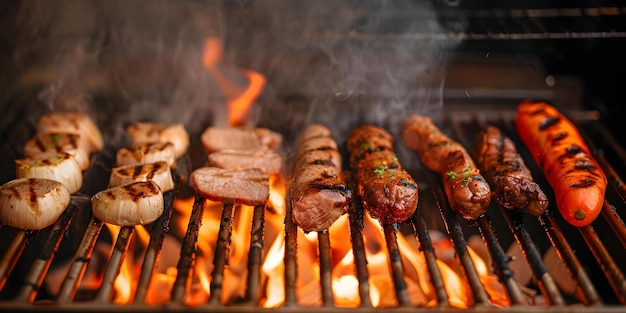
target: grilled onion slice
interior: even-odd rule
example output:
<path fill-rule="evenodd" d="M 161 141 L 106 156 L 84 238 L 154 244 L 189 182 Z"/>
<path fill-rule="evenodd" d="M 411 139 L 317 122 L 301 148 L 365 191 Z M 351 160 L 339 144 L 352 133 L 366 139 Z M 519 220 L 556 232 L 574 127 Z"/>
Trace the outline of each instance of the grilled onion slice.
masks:
<path fill-rule="evenodd" d="M 52 113 L 41 116 L 38 122 L 37 129 L 38 133 L 69 133 L 81 135 L 86 138 L 90 146 L 91 152 L 102 150 L 104 144 L 102 136 L 96 125 L 90 117 L 83 113 L 78 113 L 73 112 L 69 113 Z"/>
<path fill-rule="evenodd" d="M 90 158 L 90 151 L 89 144 L 84 136 L 70 133 L 38 133 L 25 144 L 24 149 L 24 153 L 26 157 L 36 156 L 41 153 L 49 151 L 58 152 L 64 152 L 72 155 L 82 170 L 86 170 L 89 166 Z"/>
<path fill-rule="evenodd" d="M 127 128 L 127 132 L 133 143 L 152 142 L 169 142 L 173 144 L 175 152 L 176 158 L 180 158 L 187 150 L 189 146 L 189 136 L 183 124 L 171 124 L 171 125 L 159 123 L 149 123 L 136 123 L 131 125 Z"/>
<path fill-rule="evenodd" d="M 92 204 L 92 210 L 95 217 L 104 222 L 124 226 L 131 226 L 147 224 L 154 222 L 163 212 L 164 208 L 164 201 L 162 192 L 156 182 L 152 181 L 147 181 L 143 182 L 137 182 L 122 186 L 114 187 L 98 192 L 91 198 Z"/>
<path fill-rule="evenodd" d="M 20 178 L 8 182 L 0 187 L 0 221 L 11 227 L 29 230 L 35 230 L 42 229 L 54 223 L 70 203 L 70 194 L 66 187 L 59 182 L 47 179 L 37 178 Z"/>
<path fill-rule="evenodd" d="M 112 187 L 121 186 L 136 182 L 152 180 L 158 184 L 162 192 L 164 192 L 174 189 L 174 184 L 169 165 L 163 161 L 140 165 L 132 165 L 117 167 L 113 169 L 110 178 L 109 186 Z"/>
<path fill-rule="evenodd" d="M 131 146 L 122 148 L 117 151 L 116 160 L 117 166 L 134 165 L 138 165 L 157 162 L 161 161 L 165 161 L 170 167 L 174 168 L 176 164 L 176 160 L 174 146 L 172 143 L 153 142 L 146 142 L 133 144 Z"/>
<path fill-rule="evenodd" d="M 63 184 L 71 194 L 75 193 L 81 188 L 83 181 L 82 173 L 80 167 L 72 155 L 63 152 L 47 151 L 34 156 L 24 158 L 15 160 L 16 168 L 16 178 L 43 178 L 57 181 Z"/>

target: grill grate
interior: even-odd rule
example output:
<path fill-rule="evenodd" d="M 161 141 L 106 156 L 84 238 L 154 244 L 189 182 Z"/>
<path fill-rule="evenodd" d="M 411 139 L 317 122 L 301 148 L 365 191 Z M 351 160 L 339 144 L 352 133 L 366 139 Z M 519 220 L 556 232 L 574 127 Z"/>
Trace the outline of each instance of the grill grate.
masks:
<path fill-rule="evenodd" d="M 531 268 L 539 290 L 553 311 L 561 309 L 571 312 L 604 312 L 623 311 L 623 306 L 604 303 L 585 266 L 574 251 L 572 239 L 565 231 L 561 222 L 549 210 L 537 219 L 568 271 L 575 285 L 577 297 L 583 306 L 571 304 L 565 299 L 543 261 L 531 231 L 526 226 L 523 214 L 497 207 L 470 227 L 478 229 L 493 261 L 493 270 L 506 290 L 515 310 L 527 306 L 527 299 L 509 266 L 510 259 L 501 245 L 494 222 L 501 215 Z M 52 300 L 53 304 L 43 301 L 35 301 L 49 267 L 77 211 L 89 209 L 89 200 L 78 195 L 52 228 L 38 257 L 30 268 L 16 296 L 0 303 L 0 309 L 55 311 L 93 310 L 106 311 L 120 311 L 120 306 L 111 304 L 114 283 L 133 234 L 133 227 L 122 227 L 103 275 L 101 285 L 92 301 L 75 301 L 75 297 L 104 223 L 92 218 L 89 222 L 58 294 Z M 262 285 L 261 271 L 265 226 L 265 206 L 254 206 L 248 253 L 248 273 L 244 298 L 233 303 L 223 304 L 220 300 L 229 253 L 235 204 L 223 203 L 219 231 L 215 245 L 214 269 L 211 275 L 211 294 L 206 305 L 222 311 L 258 311 Z M 587 137 L 588 142 L 601 163 L 620 202 L 613 202 L 607 194 L 602 216 L 622 245 L 606 247 L 609 242 L 591 226 L 580 228 L 578 232 L 588 246 L 610 285 L 619 303 L 626 304 L 626 281 L 619 263 L 613 258 L 626 248 L 626 229 L 618 211 L 624 209 L 624 184 L 616 171 L 601 152 L 607 148 L 600 149 Z M 428 171 L 426 177 L 435 202 L 473 295 L 475 311 L 491 310 L 490 299 L 477 273 L 476 267 L 468 252 L 464 222 L 448 206 L 439 175 Z M 188 307 L 183 303 L 193 275 L 193 267 L 197 252 L 197 243 L 206 202 L 203 197 L 196 195 L 184 238 L 177 267 L 178 272 L 171 293 L 171 302 L 158 308 L 175 311 L 203 310 L 206 306 Z M 165 193 L 166 205 L 164 214 L 154 223 L 142 266 L 138 284 L 131 307 L 133 311 L 154 310 L 156 306 L 144 305 L 149 283 L 161 253 L 164 237 L 168 230 L 176 191 Z M 374 310 L 370 293 L 368 266 L 363 235 L 363 209 L 356 200 L 349 211 L 349 226 L 361 304 L 355 311 L 365 312 Z M 423 210 L 422 203 L 408 223 L 424 255 L 431 284 L 434 288 L 439 310 L 449 308 L 450 305 Z M 445 123 L 457 138 L 467 146 L 471 129 L 493 123 L 503 128 L 522 147 L 512 128 L 513 111 L 494 112 L 473 113 L 455 112 L 446 115 Z M 304 311 L 317 309 L 299 306 L 297 295 L 297 237 L 299 231 L 292 221 L 289 202 L 285 218 L 285 304 L 274 311 Z M 383 230 L 396 298 L 400 310 L 413 309 L 404 277 L 404 269 L 397 239 L 398 225 L 384 225 Z M 336 308 L 333 297 L 330 231 L 318 232 L 321 297 L 321 305 L 331 309 Z M 18 231 L 0 261 L 0 290 L 5 286 L 6 280 L 30 240 L 40 232 Z M 593 133 L 607 134 L 597 121 L 586 122 L 590 115 L 572 112 L 582 130 L 592 129 Z M 526 151 L 519 149 L 538 182 L 546 189 L 546 184 Z M 623 152 L 611 137 L 605 140 L 618 155 Z"/>

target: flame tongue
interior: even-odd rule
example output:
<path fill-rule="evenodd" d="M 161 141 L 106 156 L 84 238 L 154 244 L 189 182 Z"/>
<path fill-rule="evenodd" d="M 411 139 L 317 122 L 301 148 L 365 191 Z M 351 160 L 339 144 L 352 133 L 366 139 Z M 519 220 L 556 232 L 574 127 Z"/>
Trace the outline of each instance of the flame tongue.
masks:
<path fill-rule="evenodd" d="M 254 101 L 261 93 L 265 85 L 265 77 L 259 73 L 249 70 L 240 69 L 238 72 L 245 76 L 248 82 L 247 86 L 242 86 L 229 79 L 220 71 L 219 66 L 222 56 L 223 49 L 221 41 L 217 38 L 211 37 L 205 40 L 203 59 L 203 65 L 215 80 L 224 94 L 227 101 L 228 115 L 228 126 L 242 126 L 246 124 L 248 113 Z"/>

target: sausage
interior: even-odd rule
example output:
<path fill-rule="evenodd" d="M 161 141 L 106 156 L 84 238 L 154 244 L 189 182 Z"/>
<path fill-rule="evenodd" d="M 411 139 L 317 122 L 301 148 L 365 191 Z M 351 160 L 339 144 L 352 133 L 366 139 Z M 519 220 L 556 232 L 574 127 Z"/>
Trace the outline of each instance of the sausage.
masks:
<path fill-rule="evenodd" d="M 579 227 L 589 225 L 599 214 L 603 204 L 607 183 L 607 178 L 597 162 L 593 157 L 575 125 L 565 116 L 554 107 L 544 102 L 536 102 L 524 101 L 518 107 L 515 123 L 517 131 L 522 141 L 531 153 L 535 161 L 540 167 L 554 191 L 557 208 L 567 222 L 574 226 Z"/>
<path fill-rule="evenodd" d="M 458 142 L 445 135 L 432 121 L 429 117 L 421 115 L 411 115 L 404 120 L 402 135 L 402 139 L 405 145 L 410 149 L 417 152 L 423 165 L 429 169 L 442 175 L 445 193 L 451 208 L 458 214 L 468 220 L 475 220 L 486 213 L 491 200 L 491 188 L 483 177 L 466 149 Z"/>
<path fill-rule="evenodd" d="M 372 125 L 364 125 L 353 130 L 346 143 L 350 154 L 350 165 L 354 172 L 354 176 L 357 187 L 357 192 L 360 197 L 364 207 L 372 217 L 384 224 L 389 224 L 403 222 L 414 214 L 418 201 L 418 185 L 412 177 L 402 166 L 393 150 L 393 136 L 383 129 Z"/>
<path fill-rule="evenodd" d="M 351 198 L 351 192 L 346 186 L 342 176 L 342 161 L 341 156 L 337 150 L 337 144 L 331 136 L 330 130 L 321 124 L 313 124 L 303 131 L 298 140 L 295 158 L 295 163 L 290 188 L 292 208 L 292 221 L 306 232 L 323 230 L 328 228 L 342 215 L 347 212 Z"/>
<path fill-rule="evenodd" d="M 500 205 L 511 210 L 520 210 L 535 216 L 539 216 L 544 212 L 548 205 L 547 197 L 540 187 L 533 179 L 529 170 L 512 140 L 501 132 L 499 128 L 490 125 L 483 128 L 477 137 L 473 152 L 474 158 L 479 167 L 483 172 L 485 178 L 493 190 L 493 194 Z"/>

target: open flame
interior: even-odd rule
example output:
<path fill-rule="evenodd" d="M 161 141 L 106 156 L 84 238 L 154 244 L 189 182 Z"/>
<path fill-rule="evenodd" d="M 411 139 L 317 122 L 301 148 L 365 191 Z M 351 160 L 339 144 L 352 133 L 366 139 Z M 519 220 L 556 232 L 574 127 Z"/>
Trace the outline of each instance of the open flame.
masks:
<path fill-rule="evenodd" d="M 263 308 L 277 308 L 285 303 L 285 279 L 284 275 L 285 241 L 284 229 L 286 186 L 284 177 L 271 177 L 270 200 L 266 211 L 264 239 L 263 255 L 260 304 Z M 228 125 L 233 127 L 245 125 L 250 108 L 264 87 L 265 79 L 261 74 L 247 70 L 239 70 L 248 80 L 247 86 L 242 86 L 228 79 L 219 69 L 222 56 L 222 42 L 217 38 L 207 38 L 204 45 L 203 66 L 215 79 L 224 93 L 228 106 Z M 329 228 L 332 265 L 332 287 L 335 306 L 342 308 L 360 307 L 359 282 L 356 272 L 351 240 L 348 214 L 344 215 Z M 369 275 L 368 279 L 371 303 L 375 307 L 394 307 L 398 305 L 382 225 L 365 213 L 362 231 Z M 197 242 L 198 253 L 195 260 L 190 290 L 183 300 L 186 305 L 195 306 L 204 304 L 209 300 L 214 252 L 219 230 L 223 204 L 206 200 Z M 253 207 L 243 206 L 235 207 L 228 263 L 224 270 L 224 277 L 220 302 L 227 303 L 243 298 L 246 291 L 247 262 Z M 397 231 L 398 247 L 401 251 L 406 283 L 411 304 L 417 307 L 437 307 L 436 292 L 431 284 L 426 261 L 417 238 L 413 235 L 409 236 Z M 322 306 L 317 232 L 305 233 L 297 229 L 297 278 L 296 282 L 298 305 L 306 307 Z M 450 305 L 455 308 L 467 308 L 473 305 L 471 290 L 465 281 L 458 262 L 437 258 L 437 265 L 443 278 Z M 137 282 L 141 263 L 132 256 L 131 249 L 115 282 L 114 304 L 128 304 L 133 296 L 133 287 Z M 178 269 L 172 264 L 155 272 L 148 289 L 147 303 L 155 305 L 168 303 Z M 506 292 L 503 287 L 491 273 L 486 263 L 468 247 L 480 277 L 493 303 L 500 306 L 510 305 Z M 181 232 L 178 236 L 182 238 L 187 228 L 194 201 L 194 197 L 175 200 L 172 224 Z M 140 245 L 146 247 L 150 234 L 142 227 L 137 227 L 136 236 Z M 450 253 L 440 249 L 453 249 L 449 243 L 435 245 L 442 254 Z M 108 225 L 112 234 L 118 234 L 119 227 Z M 180 253 L 168 250 L 167 254 Z"/>

